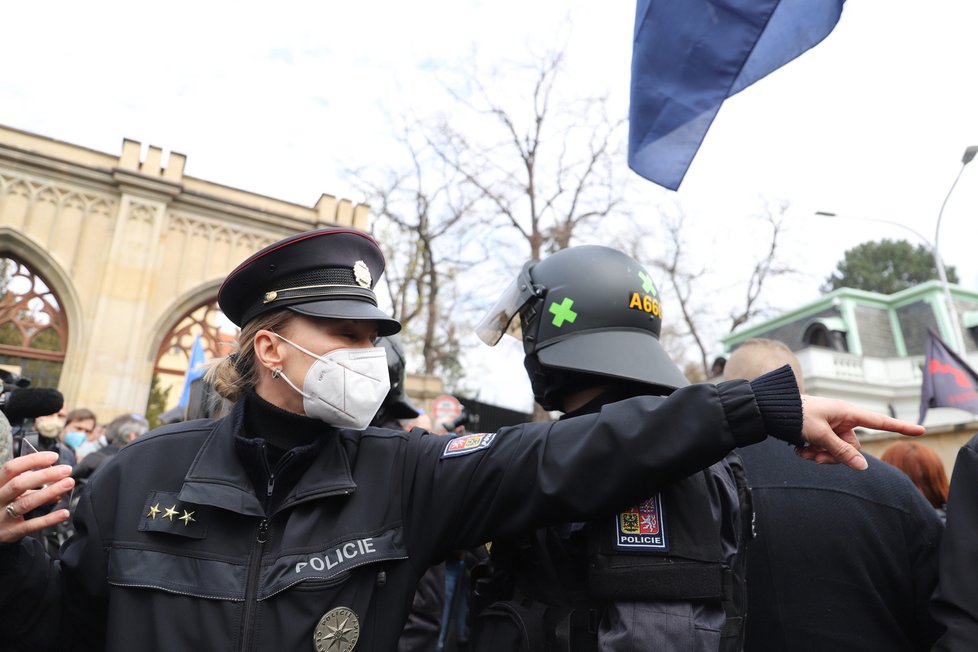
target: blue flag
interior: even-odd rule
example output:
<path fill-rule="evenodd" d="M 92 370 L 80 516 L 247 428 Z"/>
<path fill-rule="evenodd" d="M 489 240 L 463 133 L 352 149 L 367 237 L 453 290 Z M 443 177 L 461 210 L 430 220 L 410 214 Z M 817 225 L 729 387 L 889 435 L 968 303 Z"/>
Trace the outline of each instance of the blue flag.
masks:
<path fill-rule="evenodd" d="M 954 407 L 978 414 L 978 375 L 967 363 L 948 347 L 934 332 L 930 331 L 927 345 L 922 384 L 919 424 L 923 422 L 929 407 Z"/>
<path fill-rule="evenodd" d="M 192 348 L 185 377 L 185 382 L 181 396 L 177 406 L 179 408 L 185 408 L 189 405 L 190 388 L 193 381 L 203 376 L 205 372 L 204 365 L 206 361 L 203 347 L 200 335 L 197 335 Z"/>
<path fill-rule="evenodd" d="M 839 20 L 844 0 L 638 0 L 633 43 L 628 166 L 647 179 L 672 190 L 677 189 L 723 101 L 811 48 L 827 36 Z"/>

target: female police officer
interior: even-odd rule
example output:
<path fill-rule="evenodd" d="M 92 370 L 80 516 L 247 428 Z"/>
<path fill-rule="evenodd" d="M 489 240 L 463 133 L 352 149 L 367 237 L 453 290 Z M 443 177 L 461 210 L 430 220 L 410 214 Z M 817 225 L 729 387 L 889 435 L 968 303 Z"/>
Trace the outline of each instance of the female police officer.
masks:
<path fill-rule="evenodd" d="M 917 435 L 922 429 L 834 401 L 799 396 L 790 371 L 747 381 L 683 388 L 659 405 L 640 397 L 607 406 L 600 414 L 452 439 L 365 427 L 386 394 L 389 381 L 384 351 L 373 346 L 375 337 L 396 332 L 400 325 L 378 309 L 372 288 L 383 271 L 383 256 L 373 239 L 354 230 L 330 229 L 298 234 L 255 253 L 227 276 L 218 296 L 223 311 L 242 328 L 237 353 L 215 370 L 214 385 L 236 404 L 227 418 L 186 422 L 161 428 L 126 447 L 92 478 L 74 517 L 77 535 L 64 546 L 60 565 L 50 562 L 27 534 L 69 517 L 64 510 L 26 521 L 22 515 L 71 488 L 69 473 L 45 452 L 7 462 L 0 474 L 0 639 L 33 650 L 393 650 L 417 582 L 427 566 L 451 552 L 548 523 L 581 520 L 654 494 L 660 486 L 719 460 L 732 448 L 762 440 L 767 432 L 804 448 L 803 455 L 826 462 L 831 456 L 857 467 L 866 464 L 854 447 L 853 426 L 862 425 Z"/>

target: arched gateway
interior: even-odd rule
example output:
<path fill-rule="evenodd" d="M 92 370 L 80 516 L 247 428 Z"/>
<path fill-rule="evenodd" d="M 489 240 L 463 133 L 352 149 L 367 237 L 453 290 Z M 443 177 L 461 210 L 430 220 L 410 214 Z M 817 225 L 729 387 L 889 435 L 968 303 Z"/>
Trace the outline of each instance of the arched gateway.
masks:
<path fill-rule="evenodd" d="M 191 348 L 199 335 L 208 358 L 224 353 L 235 332 L 216 307 L 217 290 L 223 277 L 239 262 L 261 247 L 297 231 L 329 226 L 368 228 L 368 207 L 323 194 L 314 207 L 305 207 L 183 175 L 185 156 L 171 152 L 165 162 L 162 150 L 124 139 L 121 155 L 115 156 L 0 126 L 0 364 L 18 369 L 38 386 L 53 386 L 63 391 L 68 407 L 89 406 L 104 422 L 123 412 L 144 411 L 155 375 L 161 388 L 169 387 L 168 408 L 178 401 Z"/>

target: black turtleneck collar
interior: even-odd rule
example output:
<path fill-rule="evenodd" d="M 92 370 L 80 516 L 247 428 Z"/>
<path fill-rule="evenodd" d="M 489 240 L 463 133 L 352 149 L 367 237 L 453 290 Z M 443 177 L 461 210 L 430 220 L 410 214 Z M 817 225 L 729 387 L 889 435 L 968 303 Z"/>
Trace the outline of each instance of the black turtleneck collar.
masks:
<path fill-rule="evenodd" d="M 319 420 L 283 410 L 263 399 L 253 390 L 249 390 L 244 397 L 243 436 L 236 436 L 235 448 L 254 487 L 256 494 L 268 514 L 296 484 L 315 459 L 326 442 L 335 436 L 335 428 Z"/>
<path fill-rule="evenodd" d="M 254 390 L 249 390 L 244 397 L 245 404 L 243 425 L 246 437 L 263 439 L 270 445 L 283 451 L 312 444 L 321 439 L 335 428 L 320 420 L 286 411 L 261 398 Z"/>

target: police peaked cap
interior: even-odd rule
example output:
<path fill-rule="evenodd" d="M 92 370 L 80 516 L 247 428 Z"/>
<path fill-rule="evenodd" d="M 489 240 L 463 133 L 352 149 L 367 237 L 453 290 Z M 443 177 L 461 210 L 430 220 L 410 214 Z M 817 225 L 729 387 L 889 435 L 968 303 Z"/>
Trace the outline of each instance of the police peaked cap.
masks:
<path fill-rule="evenodd" d="M 315 317 L 377 321 L 379 335 L 391 335 L 400 331 L 400 324 L 379 308 L 373 288 L 385 270 L 384 256 L 375 240 L 364 233 L 355 230 L 334 228 L 309 231 L 294 235 L 272 244 L 249 257 L 228 275 L 219 290 L 218 301 L 220 308 L 231 321 L 241 327 L 261 314 L 286 308 L 300 314 Z"/>

